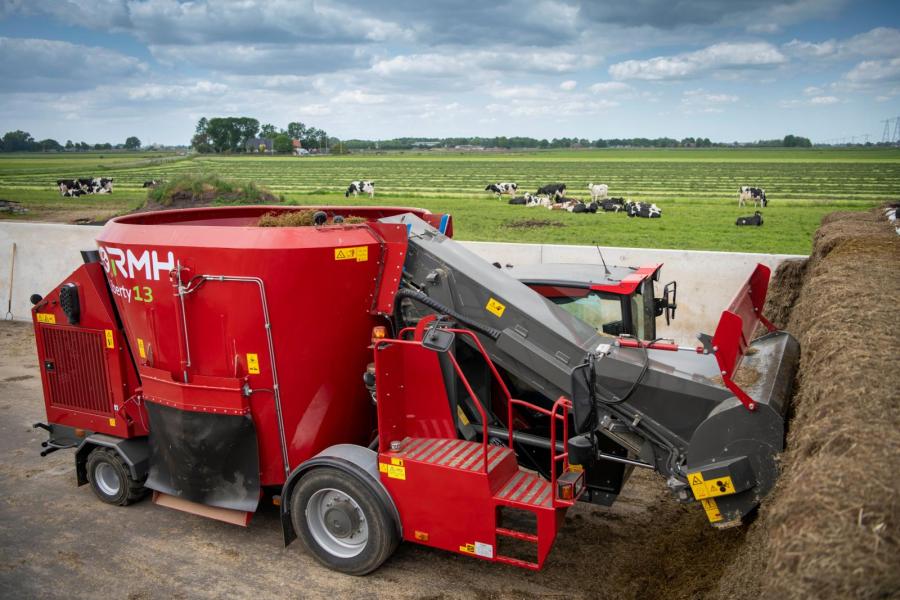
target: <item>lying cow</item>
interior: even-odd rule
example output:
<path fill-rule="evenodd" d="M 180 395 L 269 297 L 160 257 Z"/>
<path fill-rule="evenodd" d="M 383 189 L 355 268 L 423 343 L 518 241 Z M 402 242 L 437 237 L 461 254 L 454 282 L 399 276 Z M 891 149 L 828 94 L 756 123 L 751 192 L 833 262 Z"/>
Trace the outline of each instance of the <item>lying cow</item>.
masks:
<path fill-rule="evenodd" d="M 526 203 L 525 207 L 535 207 L 540 206 L 545 207 L 549 209 L 554 205 L 554 201 L 550 197 L 546 196 L 533 195 L 529 194 L 530 198 Z"/>
<path fill-rule="evenodd" d="M 78 179 L 65 179 L 57 180 L 57 186 L 62 196 L 75 197 L 87 194 L 94 193 L 94 183 L 95 179 L 89 178 L 80 178 Z"/>
<path fill-rule="evenodd" d="M 500 183 L 490 184 L 485 187 L 485 191 L 493 192 L 498 200 L 500 199 L 502 195 L 507 194 L 514 196 L 518 187 L 516 183 L 512 182 L 502 182 Z"/>
<path fill-rule="evenodd" d="M 556 210 L 565 210 L 571 213 L 579 214 L 582 213 L 596 213 L 599 207 L 599 203 L 595 201 L 591 201 L 590 203 L 585 203 L 584 201 L 575 199 L 567 199 L 563 202 L 555 204 L 549 208 Z"/>
<path fill-rule="evenodd" d="M 656 218 L 661 218 L 661 210 L 654 203 L 638 202 L 627 202 L 624 207 L 629 217 Z"/>
<path fill-rule="evenodd" d="M 145 188 L 155 188 L 159 186 L 161 182 L 160 180 L 154 180 L 156 179 L 152 180 L 144 181 L 142 187 Z"/>
<path fill-rule="evenodd" d="M 565 197 L 566 191 L 566 184 L 552 184 L 546 185 L 540 188 L 535 195 L 547 195 L 555 200 L 559 198 Z"/>
<path fill-rule="evenodd" d="M 90 193 L 97 194 L 101 194 L 112 193 L 113 189 L 113 178 L 93 178 L 90 185 L 91 189 Z"/>
<path fill-rule="evenodd" d="M 507 202 L 511 205 L 517 205 L 526 206 L 536 198 L 531 193 L 526 193 L 522 196 L 512 198 Z"/>
<path fill-rule="evenodd" d="M 624 198 L 617 198 L 613 197 L 599 203 L 601 208 L 604 212 L 616 212 L 623 211 L 625 207 L 625 203 Z"/>
<path fill-rule="evenodd" d="M 755 211 L 755 214 L 751 216 L 739 217 L 737 218 L 736 223 L 737 226 L 761 226 L 763 223 L 763 219 L 762 215 L 759 211 Z"/>
<path fill-rule="evenodd" d="M 375 185 L 373 181 L 364 180 L 362 181 L 352 181 L 345 193 L 345 197 L 349 197 L 350 193 L 355 197 L 357 197 L 359 193 L 366 193 L 370 195 L 370 198 L 374 198 L 375 189 Z"/>
<path fill-rule="evenodd" d="M 766 193 L 764 189 L 750 186 L 741 186 L 739 189 L 739 206 L 745 206 L 747 202 L 752 200 L 755 206 L 766 207 L 767 203 Z"/>
<path fill-rule="evenodd" d="M 608 185 L 604 184 L 596 184 L 590 183 L 588 186 L 592 201 L 596 201 L 602 198 L 606 198 L 609 190 Z"/>

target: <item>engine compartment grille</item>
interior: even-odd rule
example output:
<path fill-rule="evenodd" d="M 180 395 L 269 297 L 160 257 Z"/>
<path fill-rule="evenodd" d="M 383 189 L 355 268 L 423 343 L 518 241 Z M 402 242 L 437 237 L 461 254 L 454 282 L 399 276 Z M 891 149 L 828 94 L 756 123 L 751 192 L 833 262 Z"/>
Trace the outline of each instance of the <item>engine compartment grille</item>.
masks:
<path fill-rule="evenodd" d="M 44 325 L 39 327 L 45 351 L 42 367 L 47 377 L 49 392 L 49 402 L 51 406 L 92 412 L 104 415 L 112 415 L 112 395 L 108 384 L 107 367 L 104 349 L 104 333 L 74 328 Z"/>

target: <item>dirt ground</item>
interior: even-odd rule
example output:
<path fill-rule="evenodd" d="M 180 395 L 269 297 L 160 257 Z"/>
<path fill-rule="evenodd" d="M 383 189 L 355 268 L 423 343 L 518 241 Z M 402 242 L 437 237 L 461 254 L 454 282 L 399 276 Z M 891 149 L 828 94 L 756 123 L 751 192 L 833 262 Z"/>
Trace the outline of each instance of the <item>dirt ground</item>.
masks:
<path fill-rule="evenodd" d="M 544 570 L 536 573 L 405 543 L 383 567 L 365 578 L 349 577 L 323 568 L 297 542 L 284 549 L 276 510 L 270 506 L 258 512 L 246 529 L 163 508 L 146 501 L 124 508 L 108 506 L 95 499 L 88 486 L 76 487 L 73 451 L 60 451 L 41 459 L 40 444 L 46 435 L 30 426 L 45 417 L 31 324 L 0 322 L 0 598 L 128 598 L 314 597 L 503 598 L 544 597 L 573 598 L 699 598 L 712 588 L 743 534 L 742 530 L 716 531 L 709 527 L 699 506 L 680 506 L 670 499 L 661 479 L 655 473 L 637 472 L 614 507 L 579 506 L 571 510 Z"/>

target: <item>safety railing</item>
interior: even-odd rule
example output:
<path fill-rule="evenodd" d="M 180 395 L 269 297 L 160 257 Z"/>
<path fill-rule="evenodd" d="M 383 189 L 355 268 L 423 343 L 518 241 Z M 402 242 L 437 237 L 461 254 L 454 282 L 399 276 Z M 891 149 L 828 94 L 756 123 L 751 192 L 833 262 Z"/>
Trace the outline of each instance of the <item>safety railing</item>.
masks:
<path fill-rule="evenodd" d="M 553 506 L 571 506 L 575 502 L 558 498 L 557 481 L 557 463 L 563 461 L 562 473 L 567 472 L 569 467 L 568 451 L 557 453 L 557 433 L 558 421 L 562 421 L 563 431 L 563 444 L 568 442 L 568 413 L 572 405 L 570 400 L 562 396 L 557 399 L 550 410 L 520 399 L 513 398 L 495 365 L 478 337 L 471 330 L 451 328 L 443 329 L 464 336 L 471 340 L 485 361 L 507 402 L 508 447 L 514 451 L 514 406 L 521 406 L 550 417 L 550 480 Z M 483 442 L 487 439 L 486 414 L 482 404 L 474 395 L 453 354 L 448 352 L 455 370 L 472 398 L 476 398 L 477 407 L 482 420 Z M 401 330 L 397 336 L 402 337 L 407 333 L 416 331 L 415 327 L 408 327 Z M 485 445 L 485 464 L 487 464 L 486 443 Z"/>

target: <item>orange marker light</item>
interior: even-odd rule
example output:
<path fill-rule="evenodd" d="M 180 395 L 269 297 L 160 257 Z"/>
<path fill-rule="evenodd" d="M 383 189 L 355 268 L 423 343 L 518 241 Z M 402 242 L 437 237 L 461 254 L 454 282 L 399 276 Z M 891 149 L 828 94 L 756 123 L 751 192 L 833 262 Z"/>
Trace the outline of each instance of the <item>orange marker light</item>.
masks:
<path fill-rule="evenodd" d="M 76 428 L 74 433 L 76 437 L 81 438 L 85 437 L 86 433 L 84 429 Z"/>
<path fill-rule="evenodd" d="M 372 339 L 373 343 L 374 343 L 387 337 L 387 331 L 385 326 L 375 326 L 372 331 Z"/>
<path fill-rule="evenodd" d="M 429 539 L 429 534 L 426 532 L 416 530 L 414 533 L 414 536 L 417 541 L 428 541 Z"/>

